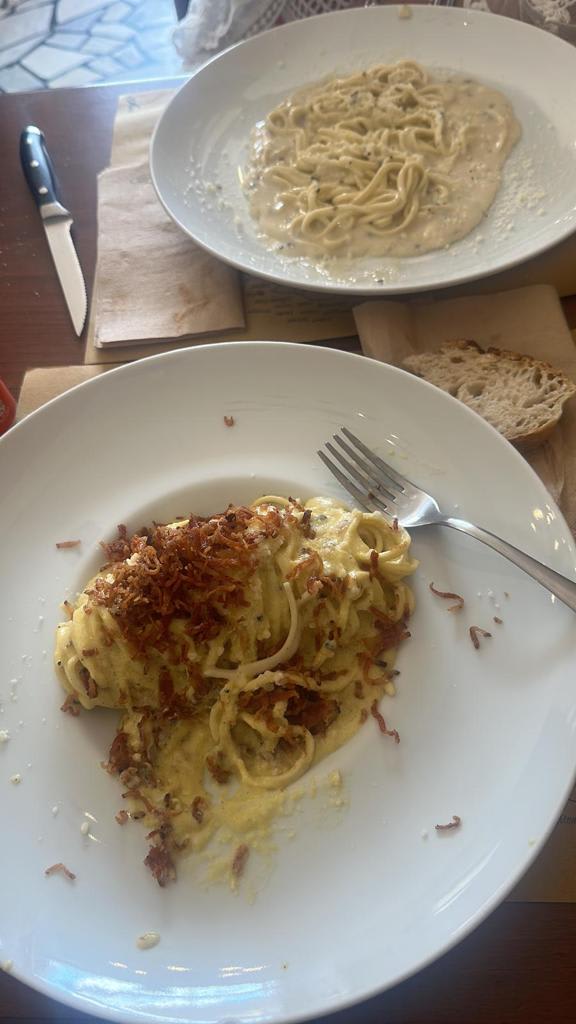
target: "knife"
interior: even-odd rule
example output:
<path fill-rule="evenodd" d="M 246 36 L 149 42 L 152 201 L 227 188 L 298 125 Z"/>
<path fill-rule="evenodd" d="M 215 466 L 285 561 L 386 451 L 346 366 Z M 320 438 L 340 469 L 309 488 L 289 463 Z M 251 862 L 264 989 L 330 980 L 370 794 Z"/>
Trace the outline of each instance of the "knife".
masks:
<path fill-rule="evenodd" d="M 86 319 L 87 301 L 84 279 L 71 235 L 73 221 L 71 213 L 59 202 L 55 173 L 47 150 L 43 133 L 36 126 L 28 126 L 23 130 L 20 140 L 20 158 L 25 177 L 40 213 L 49 247 L 76 334 L 80 336 Z"/>

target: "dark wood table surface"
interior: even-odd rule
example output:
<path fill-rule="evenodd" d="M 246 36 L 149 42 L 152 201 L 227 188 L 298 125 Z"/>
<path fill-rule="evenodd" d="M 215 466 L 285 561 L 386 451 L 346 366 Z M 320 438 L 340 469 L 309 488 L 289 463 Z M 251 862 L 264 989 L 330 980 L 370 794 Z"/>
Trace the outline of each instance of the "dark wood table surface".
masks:
<path fill-rule="evenodd" d="M 96 175 L 108 163 L 112 125 L 118 93 L 135 89 L 134 85 L 0 96 L 0 376 L 16 396 L 27 367 L 81 364 L 83 347 L 70 326 L 36 210 L 23 180 L 18 159 L 18 135 L 25 124 L 37 124 L 44 130 L 57 167 L 64 197 L 74 216 L 77 248 L 90 293 L 96 254 Z M 377 998 L 329 1019 L 353 1024 L 499 1024 L 567 1024 L 576 1020 L 576 904 L 506 903 L 460 945 L 414 977 Z M 94 1019 L 57 1004 L 0 972 L 0 1022 L 90 1021 Z M 576 327 L 576 296 L 563 303 L 570 323 Z M 152 82 L 136 88 L 157 87 L 176 83 Z M 394 927 L 383 917 L 382 928 Z M 0 934 L 2 926 L 0 897 Z"/>

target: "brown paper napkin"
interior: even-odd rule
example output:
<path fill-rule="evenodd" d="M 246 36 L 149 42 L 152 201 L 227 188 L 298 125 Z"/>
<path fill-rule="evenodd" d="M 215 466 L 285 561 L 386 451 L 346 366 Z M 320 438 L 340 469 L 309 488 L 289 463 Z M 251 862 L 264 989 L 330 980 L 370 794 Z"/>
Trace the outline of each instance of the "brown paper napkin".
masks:
<path fill-rule="evenodd" d="M 576 350 L 555 289 L 547 285 L 538 285 L 490 295 L 477 295 L 437 301 L 389 301 L 367 302 L 355 308 L 354 313 L 363 352 L 368 356 L 399 366 L 408 354 L 437 349 L 444 341 L 461 338 L 473 339 L 483 346 L 493 345 L 529 355 L 548 362 L 576 380 Z M 528 460 L 559 505 L 572 531 L 576 530 L 576 398 L 567 403 L 561 420 L 548 442 L 528 456 Z"/>
<path fill-rule="evenodd" d="M 244 326 L 244 315 L 239 277 L 235 270 L 210 256 L 192 242 L 168 217 L 158 201 L 150 180 L 148 164 L 148 147 L 150 135 L 170 93 L 164 92 L 123 98 L 121 113 L 117 116 L 112 151 L 112 165 L 100 175 L 98 191 L 98 254 L 89 333 L 95 348 L 130 345 L 155 340 L 169 345 L 171 341 Z"/>
<path fill-rule="evenodd" d="M 237 273 L 196 246 L 167 217 L 156 196 L 150 180 L 148 167 L 142 164 L 108 169 L 99 178 L 99 237 L 94 339 L 96 346 L 134 343 L 147 339 L 174 339 L 240 326 L 244 319 Z"/>

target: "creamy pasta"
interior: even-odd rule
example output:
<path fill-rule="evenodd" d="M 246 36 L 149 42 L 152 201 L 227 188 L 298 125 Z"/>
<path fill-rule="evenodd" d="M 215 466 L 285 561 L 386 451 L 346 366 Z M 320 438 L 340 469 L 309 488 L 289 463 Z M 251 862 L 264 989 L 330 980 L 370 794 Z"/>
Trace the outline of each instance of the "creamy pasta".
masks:
<path fill-rule="evenodd" d="M 251 212 L 264 235 L 276 241 L 287 254 L 314 256 L 416 255 L 448 245 L 466 235 L 479 223 L 493 201 L 499 186 L 502 166 L 521 132 L 508 99 L 497 91 L 467 78 L 437 78 L 415 62 L 407 60 L 324 81 L 295 93 L 272 110 L 254 132 L 244 180 Z"/>
<path fill-rule="evenodd" d="M 219 830 L 248 851 L 261 823 L 279 807 L 278 797 L 311 767 L 353 735 L 384 693 L 392 695 L 395 651 L 406 631 L 414 600 L 404 578 L 415 570 L 408 533 L 378 513 L 353 512 L 324 497 L 305 502 L 266 495 L 249 508 L 229 506 L 227 512 L 204 519 L 194 517 L 129 538 L 125 531 L 107 548 L 109 564 L 88 584 L 57 633 L 56 665 L 67 696 L 66 709 L 118 708 L 124 713 L 108 759 L 108 769 L 122 779 L 131 816 L 145 818 L 152 843 L 146 862 L 161 885 L 174 877 L 176 856 L 185 849 L 202 851 Z"/>

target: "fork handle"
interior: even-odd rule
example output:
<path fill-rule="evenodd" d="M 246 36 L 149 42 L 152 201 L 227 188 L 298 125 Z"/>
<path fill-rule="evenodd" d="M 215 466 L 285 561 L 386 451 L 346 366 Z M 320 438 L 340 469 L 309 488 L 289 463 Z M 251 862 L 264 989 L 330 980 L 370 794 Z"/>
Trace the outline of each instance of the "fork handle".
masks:
<path fill-rule="evenodd" d="M 572 610 L 576 612 L 576 581 L 570 580 L 489 531 L 460 519 L 449 517 L 444 517 L 437 522 L 465 533 L 486 544 L 515 564 L 548 590 Z"/>

